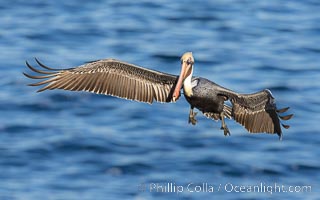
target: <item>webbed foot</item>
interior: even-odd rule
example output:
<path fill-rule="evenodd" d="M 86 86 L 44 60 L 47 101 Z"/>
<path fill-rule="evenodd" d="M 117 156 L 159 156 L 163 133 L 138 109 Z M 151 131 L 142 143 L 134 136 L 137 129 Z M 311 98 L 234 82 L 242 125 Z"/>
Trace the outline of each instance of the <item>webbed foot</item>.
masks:
<path fill-rule="evenodd" d="M 193 109 L 190 109 L 189 118 L 188 123 L 190 124 L 191 122 L 192 125 L 196 125 L 197 121 L 195 117 L 197 114 L 197 112 L 193 112 Z"/>
<path fill-rule="evenodd" d="M 224 117 L 224 112 L 221 112 L 220 114 L 222 125 L 221 124 L 221 129 L 224 130 L 224 135 L 227 136 L 229 135 L 230 137 L 230 132 L 225 122 Z"/>
<path fill-rule="evenodd" d="M 224 135 L 226 136 L 230 136 L 230 132 L 227 126 L 226 125 L 223 127 L 221 127 L 221 130 L 224 130 Z"/>

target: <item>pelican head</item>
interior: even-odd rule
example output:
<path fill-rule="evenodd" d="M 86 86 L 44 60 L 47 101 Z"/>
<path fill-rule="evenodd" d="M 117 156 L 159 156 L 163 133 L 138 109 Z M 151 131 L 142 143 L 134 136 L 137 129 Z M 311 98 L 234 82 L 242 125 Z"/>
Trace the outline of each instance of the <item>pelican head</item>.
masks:
<path fill-rule="evenodd" d="M 191 79 L 193 71 L 194 59 L 192 53 L 193 52 L 187 52 L 183 54 L 181 58 L 181 70 L 180 75 L 173 94 L 173 101 L 179 100 L 178 99 L 180 95 L 180 90 L 182 87 L 183 84 L 184 88 L 184 89 L 188 96 L 192 96 Z"/>

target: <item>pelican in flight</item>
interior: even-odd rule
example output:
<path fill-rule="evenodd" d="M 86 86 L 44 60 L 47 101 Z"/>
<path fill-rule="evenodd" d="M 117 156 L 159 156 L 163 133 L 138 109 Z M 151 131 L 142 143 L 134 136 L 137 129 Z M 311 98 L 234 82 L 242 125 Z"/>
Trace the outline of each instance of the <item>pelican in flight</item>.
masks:
<path fill-rule="evenodd" d="M 267 89 L 251 94 L 240 94 L 219 85 L 207 79 L 193 76 L 194 58 L 191 52 L 185 52 L 181 58 L 181 71 L 179 76 L 144 68 L 136 65 L 113 59 L 103 59 L 87 63 L 77 67 L 66 69 L 53 69 L 43 64 L 36 59 L 37 64 L 44 69 L 36 69 L 27 62 L 25 63 L 29 69 L 41 75 L 33 75 L 22 73 L 27 77 L 33 79 L 44 79 L 39 82 L 28 85 L 33 86 L 44 86 L 37 91 L 40 92 L 47 90 L 60 89 L 74 91 L 85 91 L 100 94 L 109 95 L 151 104 L 155 101 L 165 103 L 174 102 L 178 100 L 183 88 L 183 94 L 190 105 L 189 118 L 189 123 L 196 125 L 197 121 L 195 117 L 197 113 L 193 111 L 195 107 L 202 112 L 204 116 L 216 120 L 221 120 L 221 128 L 224 132 L 224 135 L 231 135 L 224 118 L 233 119 L 242 125 L 251 133 L 262 133 L 277 134 L 281 140 L 282 138 L 281 124 L 285 129 L 289 129 L 289 125 L 282 124 L 279 120 L 289 120 L 294 114 L 282 116 L 278 115 L 287 111 L 289 107 L 278 109 L 276 105 L 275 100 L 271 92 Z"/>

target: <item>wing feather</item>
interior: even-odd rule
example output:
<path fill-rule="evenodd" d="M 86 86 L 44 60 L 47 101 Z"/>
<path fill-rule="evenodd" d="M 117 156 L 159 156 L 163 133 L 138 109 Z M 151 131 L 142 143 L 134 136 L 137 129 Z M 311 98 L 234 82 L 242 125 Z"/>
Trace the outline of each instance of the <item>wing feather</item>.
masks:
<path fill-rule="evenodd" d="M 285 112 L 290 108 L 277 109 L 276 105 L 275 100 L 270 91 L 267 89 L 256 93 L 250 94 L 239 94 L 229 90 L 225 88 L 221 88 L 221 94 L 229 98 L 232 104 L 232 115 L 233 119 L 242 125 L 251 133 L 261 133 L 263 132 L 273 134 L 275 133 L 279 135 L 280 139 L 282 138 L 282 134 L 281 125 L 285 128 L 289 128 L 288 125 L 281 124 L 280 120 L 288 120 L 292 118 L 293 114 L 282 116 L 278 115 Z"/>
<path fill-rule="evenodd" d="M 59 89 L 75 91 L 86 91 L 101 94 L 110 95 L 122 98 L 149 103 L 151 103 L 155 100 L 161 102 L 172 102 L 172 94 L 178 77 L 177 76 L 144 68 L 117 60 L 111 59 L 100 60 L 84 64 L 78 67 L 68 69 L 56 70 L 46 66 L 36 59 L 37 64 L 45 70 L 37 69 L 26 62 L 27 67 L 34 72 L 45 76 L 35 76 L 24 73 L 25 76 L 32 79 L 43 79 L 42 81 L 35 83 L 29 85 L 34 86 L 44 86 L 37 91 L 40 92 L 47 90 Z"/>

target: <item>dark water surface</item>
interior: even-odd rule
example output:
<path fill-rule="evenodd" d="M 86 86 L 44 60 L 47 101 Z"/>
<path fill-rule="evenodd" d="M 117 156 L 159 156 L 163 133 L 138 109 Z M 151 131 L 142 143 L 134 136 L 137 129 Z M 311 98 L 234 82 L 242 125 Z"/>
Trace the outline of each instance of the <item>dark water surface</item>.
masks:
<path fill-rule="evenodd" d="M 232 199 L 318 199 L 320 191 L 320 134 L 319 127 L 320 115 L 320 2 L 315 0 L 298 1 L 254 1 L 246 0 L 206 1 L 139 1 L 52 1 L 0 1 L 0 87 L 0 199 L 205 199 L 215 198 Z M 185 51 L 192 51 L 196 60 L 194 72 L 196 76 L 203 76 L 238 92 L 254 92 L 268 87 L 277 99 L 278 107 L 290 106 L 295 116 L 289 123 L 292 127 L 284 132 L 283 142 L 275 135 L 259 134 L 251 135 L 233 121 L 227 120 L 232 136 L 224 137 L 219 124 L 200 116 L 196 127 L 187 124 L 189 107 L 184 98 L 175 104 L 160 104 L 148 105 L 100 95 L 60 91 L 36 93 L 36 88 L 26 87 L 30 80 L 22 76 L 22 72 L 27 70 L 24 63 L 27 59 L 34 65 L 33 57 L 37 57 L 46 64 L 53 67 L 73 67 L 87 61 L 111 57 L 177 75 L 180 69 L 179 58 Z M 170 184 L 176 191 L 164 188 Z M 311 193 L 302 186 L 311 186 Z"/>

